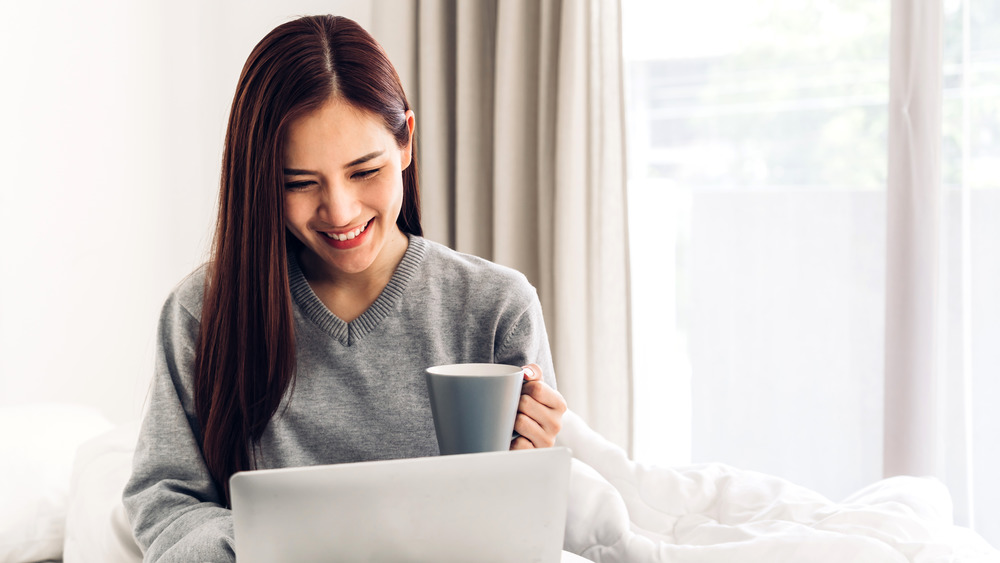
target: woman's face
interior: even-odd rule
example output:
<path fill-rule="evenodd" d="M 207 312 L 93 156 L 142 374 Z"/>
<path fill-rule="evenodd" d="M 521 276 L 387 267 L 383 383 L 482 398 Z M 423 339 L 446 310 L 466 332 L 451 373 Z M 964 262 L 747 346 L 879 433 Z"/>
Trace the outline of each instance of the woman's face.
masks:
<path fill-rule="evenodd" d="M 364 273 L 381 259 L 388 261 L 403 236 L 396 224 L 403 200 L 402 170 L 410 165 L 414 120 L 412 111 L 406 112 L 411 140 L 401 148 L 378 116 L 358 109 L 335 97 L 315 111 L 298 118 L 290 124 L 285 141 L 284 163 L 285 197 L 285 224 L 290 232 L 320 259 L 332 276 Z"/>

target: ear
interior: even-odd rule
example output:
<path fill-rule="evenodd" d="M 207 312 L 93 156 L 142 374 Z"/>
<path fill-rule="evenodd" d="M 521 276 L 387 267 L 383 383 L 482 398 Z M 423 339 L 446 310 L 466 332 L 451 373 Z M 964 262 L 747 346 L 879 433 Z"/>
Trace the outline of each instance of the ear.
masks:
<path fill-rule="evenodd" d="M 406 114 L 406 119 L 408 130 L 408 139 L 406 145 L 401 148 L 401 171 L 408 168 L 412 161 L 412 149 L 413 137 L 415 129 L 415 113 L 411 110 L 407 110 Z"/>

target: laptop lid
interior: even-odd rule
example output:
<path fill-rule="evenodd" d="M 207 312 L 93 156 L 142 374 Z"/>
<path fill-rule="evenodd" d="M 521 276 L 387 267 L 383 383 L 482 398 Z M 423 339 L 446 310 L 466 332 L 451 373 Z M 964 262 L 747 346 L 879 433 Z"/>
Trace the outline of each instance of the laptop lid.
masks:
<path fill-rule="evenodd" d="M 241 472 L 232 476 L 230 483 L 237 563 L 324 562 L 328 561 L 459 562 L 477 561 L 558 563 L 563 543 L 571 454 L 567 448 L 547 448 Z"/>

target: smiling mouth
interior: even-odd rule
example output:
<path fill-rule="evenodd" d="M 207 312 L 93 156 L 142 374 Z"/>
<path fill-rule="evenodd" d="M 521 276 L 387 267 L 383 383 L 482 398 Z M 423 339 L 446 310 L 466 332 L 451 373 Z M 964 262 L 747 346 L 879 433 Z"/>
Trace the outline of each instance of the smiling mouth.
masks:
<path fill-rule="evenodd" d="M 351 231 L 344 233 L 330 233 L 321 231 L 323 235 L 330 239 L 334 240 L 345 241 L 353 239 L 361 235 L 371 224 L 374 219 L 374 217 L 365 224 Z"/>

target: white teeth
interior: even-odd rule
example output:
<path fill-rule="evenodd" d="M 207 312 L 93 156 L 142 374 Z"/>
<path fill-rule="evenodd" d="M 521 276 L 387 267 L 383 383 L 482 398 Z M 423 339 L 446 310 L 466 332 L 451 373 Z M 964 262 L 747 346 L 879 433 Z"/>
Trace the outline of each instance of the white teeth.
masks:
<path fill-rule="evenodd" d="M 325 235 L 329 238 L 341 241 L 349 240 L 355 238 L 365 231 L 367 226 L 367 222 L 366 224 L 358 228 L 353 231 L 346 233 L 337 234 L 323 233 Z"/>

